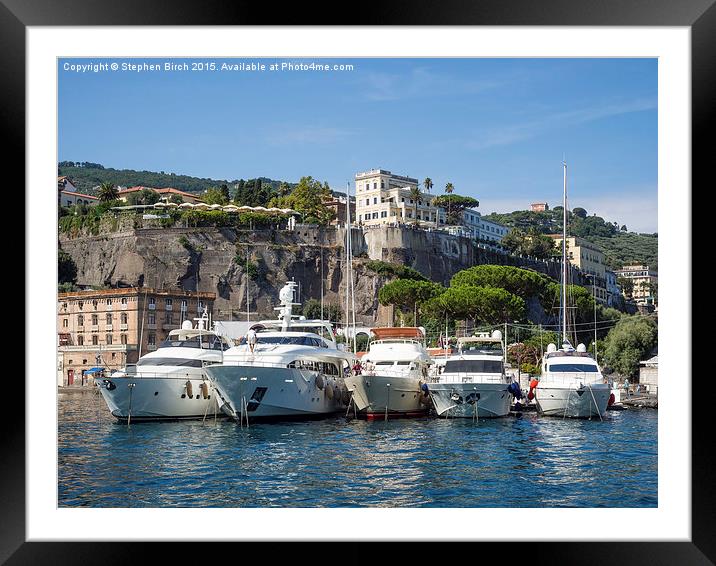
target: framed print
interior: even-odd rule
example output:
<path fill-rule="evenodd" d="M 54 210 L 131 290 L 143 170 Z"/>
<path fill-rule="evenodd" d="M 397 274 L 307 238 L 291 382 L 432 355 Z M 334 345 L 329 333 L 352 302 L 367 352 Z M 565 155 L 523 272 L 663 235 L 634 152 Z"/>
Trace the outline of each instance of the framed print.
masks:
<path fill-rule="evenodd" d="M 707 386 L 691 379 L 691 185 L 706 172 L 706 134 L 713 122 L 715 7 L 707 0 L 682 3 L 553 3 L 538 9 L 524 2 L 402 7 L 383 4 L 351 21 L 314 25 L 292 8 L 265 18 L 256 7 L 117 5 L 3 2 L 2 13 L 3 112 L 10 152 L 6 169 L 23 173 L 27 230 L 26 362 L 18 417 L 6 431 L 0 556 L 9 563 L 136 559 L 145 541 L 184 552 L 198 542 L 242 542 L 236 560 L 263 557 L 266 542 L 344 542 L 332 554 L 337 561 L 380 542 L 493 542 L 509 550 L 518 540 L 536 562 L 712 563 L 716 556 Z M 58 203 L 44 197 L 41 188 L 57 179 Z"/>

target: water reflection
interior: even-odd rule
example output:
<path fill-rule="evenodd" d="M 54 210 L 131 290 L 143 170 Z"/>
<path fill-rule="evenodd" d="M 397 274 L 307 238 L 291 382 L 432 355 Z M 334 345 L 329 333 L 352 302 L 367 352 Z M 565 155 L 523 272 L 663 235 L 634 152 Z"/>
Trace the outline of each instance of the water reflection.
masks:
<path fill-rule="evenodd" d="M 100 398 L 88 393 L 59 396 L 59 506 L 124 507 L 523 507 L 569 506 L 588 507 L 657 506 L 657 413 L 653 411 L 627 411 L 609 414 L 605 422 L 540 418 L 530 412 L 516 418 L 481 420 L 477 425 L 469 419 L 425 419 L 367 422 L 334 417 L 319 421 L 253 424 L 247 429 L 227 420 L 119 424 L 108 414 Z"/>

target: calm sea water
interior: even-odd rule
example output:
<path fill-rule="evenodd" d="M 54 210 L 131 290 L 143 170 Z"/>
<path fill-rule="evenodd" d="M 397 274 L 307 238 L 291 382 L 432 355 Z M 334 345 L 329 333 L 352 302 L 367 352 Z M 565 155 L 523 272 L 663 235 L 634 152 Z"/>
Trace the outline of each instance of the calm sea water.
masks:
<path fill-rule="evenodd" d="M 657 411 L 644 409 L 610 412 L 604 422 L 538 417 L 535 413 L 474 423 L 467 419 L 424 419 L 369 422 L 333 417 L 318 421 L 253 424 L 247 430 L 229 420 L 120 424 L 110 415 L 102 399 L 94 393 L 59 394 L 59 506 L 64 507 L 396 507 L 657 507 Z"/>

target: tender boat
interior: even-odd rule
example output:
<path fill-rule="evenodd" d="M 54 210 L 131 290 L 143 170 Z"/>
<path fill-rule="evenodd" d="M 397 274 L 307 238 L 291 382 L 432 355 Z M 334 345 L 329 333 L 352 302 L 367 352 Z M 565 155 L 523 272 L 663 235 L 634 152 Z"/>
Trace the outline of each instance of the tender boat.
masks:
<path fill-rule="evenodd" d="M 256 332 L 257 339 L 254 349 L 243 337 L 238 345 L 224 352 L 223 362 L 208 366 L 206 370 L 218 394 L 220 407 L 223 412 L 241 423 L 250 419 L 282 419 L 305 418 L 329 415 L 344 410 L 349 400 L 349 395 L 344 382 L 344 373 L 348 371 L 354 359 L 353 355 L 338 348 L 330 322 L 321 320 L 307 320 L 292 314 L 292 307 L 299 304 L 293 302 L 295 283 L 291 280 L 279 292 L 281 307 L 274 308 L 279 312 L 279 319 L 260 321 L 250 327 Z"/>
<path fill-rule="evenodd" d="M 397 328 L 393 326 L 383 328 L 373 328 L 369 331 L 375 338 L 369 343 L 368 350 L 361 360 L 362 364 L 361 374 L 346 377 L 346 384 L 352 396 L 352 402 L 357 413 L 369 419 L 422 416 L 427 413 L 430 402 L 424 385 L 428 380 L 428 369 L 431 363 L 431 358 L 424 347 L 424 334 L 421 328 L 413 327 Z"/>
<path fill-rule="evenodd" d="M 492 333 L 482 333 L 472 337 L 462 337 L 457 339 L 457 352 L 446 357 L 432 377 L 428 387 L 436 412 L 439 416 L 480 418 L 481 417 L 501 417 L 509 414 L 513 395 L 519 388 L 504 371 L 504 352 L 501 332 L 497 330 Z"/>
<path fill-rule="evenodd" d="M 121 421 L 130 421 L 197 419 L 218 414 L 217 398 L 204 369 L 207 364 L 220 362 L 224 353 L 232 345 L 229 339 L 207 328 L 208 316 L 206 311 L 193 328 L 191 320 L 184 321 L 181 328 L 172 330 L 165 341 L 159 344 L 158 350 L 142 355 L 134 366 L 129 366 L 95 382 L 109 408 L 111 414 Z"/>

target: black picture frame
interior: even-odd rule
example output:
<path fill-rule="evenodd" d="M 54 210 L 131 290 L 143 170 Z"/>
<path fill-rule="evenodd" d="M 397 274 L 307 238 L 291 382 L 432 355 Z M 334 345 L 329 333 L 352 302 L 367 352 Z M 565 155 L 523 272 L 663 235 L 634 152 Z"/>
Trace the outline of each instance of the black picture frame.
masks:
<path fill-rule="evenodd" d="M 15 186 L 24 185 L 25 109 L 25 34 L 27 26 L 146 25 L 202 25 L 317 24 L 321 18 L 326 25 L 464 25 L 645 26 L 690 26 L 692 37 L 692 187 L 707 181 L 710 148 L 716 103 L 716 0 L 562 0 L 546 3 L 527 0 L 493 0 L 469 3 L 458 0 L 435 2 L 383 2 L 378 5 L 361 4 L 355 11 L 353 21 L 344 21 L 347 5 L 334 3 L 323 7 L 301 3 L 284 6 L 244 2 L 127 0 L 101 3 L 91 0 L 0 0 L 0 55 L 3 83 L 0 89 L 0 112 L 6 144 L 2 160 Z M 502 555 L 503 559 L 555 564 L 703 564 L 716 563 L 716 468 L 711 439 L 712 409 L 703 406 L 702 390 L 692 383 L 692 538 L 690 542 L 606 542 L 482 543 Z M 7 414 L 0 460 L 0 507 L 0 562 L 12 564 L 128 563 L 135 560 L 152 559 L 143 543 L 25 543 L 25 396 L 5 404 L 17 413 Z M 183 563 L 193 559 L 201 561 L 226 560 L 245 562 L 270 559 L 266 551 L 275 544 L 243 543 L 238 550 L 234 544 L 207 549 L 205 545 L 163 543 L 161 562 Z M 308 560 L 356 563 L 376 556 L 375 550 L 364 547 L 376 544 L 350 542 L 335 550 L 322 542 L 319 553 L 304 551 Z M 465 547 L 469 543 L 451 544 L 452 559 L 474 553 L 477 561 L 482 554 Z M 406 559 L 429 560 L 423 549 L 414 545 Z M 691 379 L 689 362 L 679 379 Z M 628 525 L 613 525 L 614 529 L 628 531 Z M 686 349 L 691 358 L 690 344 L 677 346 Z M 520 530 L 511 525 L 518 539 Z M 85 525 L 93 531 L 99 525 Z"/>

